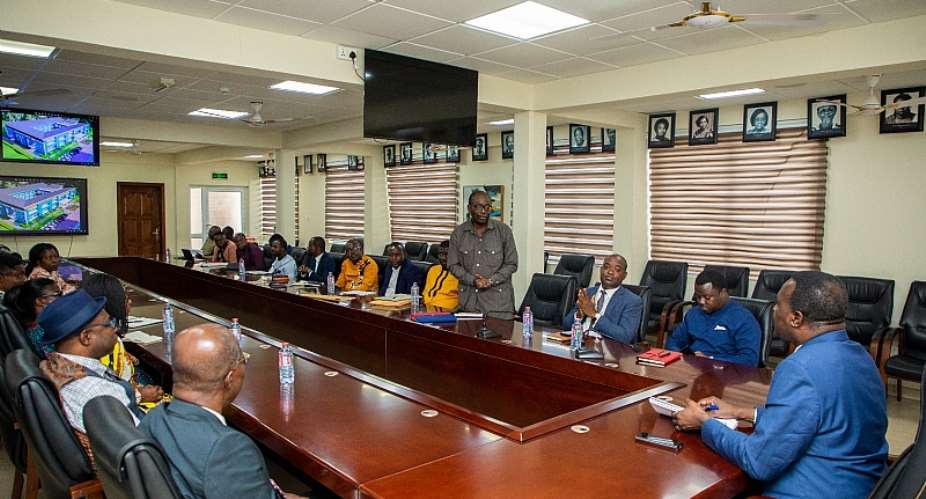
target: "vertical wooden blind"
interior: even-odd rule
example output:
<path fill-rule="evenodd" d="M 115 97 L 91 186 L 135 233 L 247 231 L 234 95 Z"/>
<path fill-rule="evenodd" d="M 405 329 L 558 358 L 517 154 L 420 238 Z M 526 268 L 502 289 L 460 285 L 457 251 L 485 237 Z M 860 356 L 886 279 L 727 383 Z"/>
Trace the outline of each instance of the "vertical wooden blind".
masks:
<path fill-rule="evenodd" d="M 278 212 L 276 197 L 276 177 L 259 178 L 260 192 L 260 201 L 259 205 L 260 215 L 260 235 L 262 240 L 266 240 L 276 232 Z M 293 211 L 295 218 L 295 236 L 298 241 L 300 236 L 299 229 L 299 181 L 298 176 L 295 179 L 295 203 Z M 290 241 L 290 244 L 295 244 L 295 241 Z"/>
<path fill-rule="evenodd" d="M 365 215 L 364 204 L 364 171 L 351 171 L 345 167 L 329 167 L 326 173 L 325 206 L 325 223 L 326 239 L 340 241 L 356 237 L 362 238 L 364 234 Z"/>
<path fill-rule="evenodd" d="M 650 151 L 651 258 L 655 259 L 680 260 L 695 265 L 711 263 L 749 266 L 753 271 L 765 268 L 818 269 L 821 261 L 826 186 L 827 146 L 825 141 L 807 140 L 805 130 L 779 130 L 777 141 L 743 143 L 739 135 L 721 135 L 717 145 L 685 146 Z"/>
<path fill-rule="evenodd" d="M 599 260 L 613 252 L 614 212 L 615 154 L 610 153 L 578 156 L 549 157 L 545 162 L 545 205 L 544 250 L 555 256 L 570 253 L 593 255 Z"/>
<path fill-rule="evenodd" d="M 391 233 L 393 240 L 438 243 L 448 238 L 456 226 L 458 205 L 458 166 L 454 162 L 422 165 L 411 165 L 391 167 L 386 170 Z"/>

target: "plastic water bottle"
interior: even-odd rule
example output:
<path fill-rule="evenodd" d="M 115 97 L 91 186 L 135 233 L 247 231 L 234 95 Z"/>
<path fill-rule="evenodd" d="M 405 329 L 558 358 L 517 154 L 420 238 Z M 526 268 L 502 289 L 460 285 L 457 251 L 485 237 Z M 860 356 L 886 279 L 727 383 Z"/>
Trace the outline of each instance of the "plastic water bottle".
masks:
<path fill-rule="evenodd" d="M 238 318 L 232 318 L 232 321 L 230 329 L 232 333 L 239 345 L 241 345 L 242 341 L 242 335 L 240 323 Z"/>
<path fill-rule="evenodd" d="M 419 299 L 420 301 L 419 292 L 419 287 L 417 282 L 414 282 L 411 287 L 411 314 L 418 314 L 420 306 Z"/>
<path fill-rule="evenodd" d="M 165 303 L 163 310 L 163 338 L 166 352 L 167 360 L 170 361 L 173 342 L 175 331 L 175 326 L 172 307 L 169 303 Z"/>
<path fill-rule="evenodd" d="M 168 248 L 166 249 L 165 250 L 165 263 L 170 263 L 171 261 L 171 256 L 170 249 Z"/>
<path fill-rule="evenodd" d="M 239 259 L 238 262 L 238 266 L 239 280 L 244 281 L 246 280 L 246 267 L 244 262 L 243 259 Z"/>
<path fill-rule="evenodd" d="M 572 327 L 572 335 L 571 340 L 570 347 L 572 351 L 577 351 L 583 348 L 584 344 L 583 339 L 583 331 L 582 322 L 577 316 L 574 320 Z"/>
<path fill-rule="evenodd" d="M 333 273 L 329 272 L 326 279 L 326 290 L 328 295 L 332 295 L 336 294 L 335 279 Z"/>
<path fill-rule="evenodd" d="M 524 311 L 522 315 L 522 336 L 525 338 L 531 338 L 533 333 L 534 328 L 533 321 L 533 315 L 531 310 L 529 306 L 526 306 Z"/>
<path fill-rule="evenodd" d="M 279 351 L 278 357 L 280 381 L 281 385 L 294 384 L 294 379 L 293 353 L 291 347 L 287 342 L 283 342 Z"/>

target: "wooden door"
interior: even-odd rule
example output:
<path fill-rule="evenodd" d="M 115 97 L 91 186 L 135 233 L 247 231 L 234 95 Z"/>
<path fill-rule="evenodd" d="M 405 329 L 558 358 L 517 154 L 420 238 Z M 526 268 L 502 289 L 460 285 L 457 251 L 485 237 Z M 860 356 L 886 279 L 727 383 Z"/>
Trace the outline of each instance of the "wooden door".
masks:
<path fill-rule="evenodd" d="M 117 186 L 117 204 L 118 246 L 119 256 L 140 256 L 150 258 L 162 258 L 165 250 L 164 211 L 164 184 L 128 183 L 119 182 Z"/>

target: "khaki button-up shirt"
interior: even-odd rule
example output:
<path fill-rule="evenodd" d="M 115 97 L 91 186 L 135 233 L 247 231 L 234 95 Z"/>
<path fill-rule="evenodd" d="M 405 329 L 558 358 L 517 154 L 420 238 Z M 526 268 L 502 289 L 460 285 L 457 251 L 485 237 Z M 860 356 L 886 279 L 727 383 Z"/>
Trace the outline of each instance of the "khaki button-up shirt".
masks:
<path fill-rule="evenodd" d="M 511 229 L 503 223 L 490 220 L 482 237 L 477 235 L 470 220 L 460 224 L 451 235 L 448 256 L 448 266 L 451 272 L 460 282 L 460 307 L 463 311 L 487 313 L 494 316 L 510 318 L 514 311 L 514 297 L 511 276 L 518 268 L 518 255 Z M 475 289 L 476 273 L 488 279 L 493 283 L 491 288 L 480 290 Z"/>

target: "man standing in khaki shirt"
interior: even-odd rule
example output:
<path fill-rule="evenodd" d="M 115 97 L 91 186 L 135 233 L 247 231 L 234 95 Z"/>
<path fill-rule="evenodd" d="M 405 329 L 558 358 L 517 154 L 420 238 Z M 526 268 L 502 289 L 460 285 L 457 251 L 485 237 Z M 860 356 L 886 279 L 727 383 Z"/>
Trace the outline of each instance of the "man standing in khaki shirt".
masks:
<path fill-rule="evenodd" d="M 448 257 L 448 265 L 451 272 L 460 282 L 459 302 L 461 310 L 469 312 L 480 312 L 499 317 L 510 318 L 514 312 L 514 296 L 511 276 L 518 268 L 518 255 L 511 229 L 502 222 L 490 220 L 489 215 L 492 208 L 487 194 L 483 190 L 471 193 L 468 203 L 470 219 L 456 227 L 451 236 Z"/>

